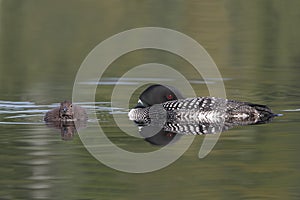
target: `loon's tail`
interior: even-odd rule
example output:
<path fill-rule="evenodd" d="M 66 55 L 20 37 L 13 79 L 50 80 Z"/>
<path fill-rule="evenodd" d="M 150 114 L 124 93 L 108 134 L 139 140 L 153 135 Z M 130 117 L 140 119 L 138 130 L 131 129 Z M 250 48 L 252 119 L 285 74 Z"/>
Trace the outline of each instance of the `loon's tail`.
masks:
<path fill-rule="evenodd" d="M 256 104 L 248 103 L 248 105 L 256 110 L 259 114 L 259 119 L 256 124 L 262 124 L 266 123 L 270 121 L 276 116 L 278 116 L 277 114 L 273 113 L 271 109 L 265 105 Z"/>

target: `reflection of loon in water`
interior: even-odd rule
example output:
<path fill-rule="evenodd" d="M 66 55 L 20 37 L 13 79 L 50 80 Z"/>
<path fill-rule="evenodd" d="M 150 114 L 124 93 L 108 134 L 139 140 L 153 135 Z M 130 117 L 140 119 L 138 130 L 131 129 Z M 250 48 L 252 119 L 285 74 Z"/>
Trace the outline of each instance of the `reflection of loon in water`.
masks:
<path fill-rule="evenodd" d="M 128 115 L 130 120 L 132 120 L 140 126 L 140 134 L 146 138 L 150 143 L 163 145 L 168 143 L 176 134 L 191 135 L 219 133 L 235 126 L 244 125 L 262 124 L 270 122 L 275 115 L 267 106 L 263 105 L 249 103 L 212 97 L 204 97 L 188 98 L 184 99 L 180 92 L 173 87 L 160 85 L 152 85 L 145 90 L 140 96 L 139 101 L 135 109 L 131 109 Z"/>

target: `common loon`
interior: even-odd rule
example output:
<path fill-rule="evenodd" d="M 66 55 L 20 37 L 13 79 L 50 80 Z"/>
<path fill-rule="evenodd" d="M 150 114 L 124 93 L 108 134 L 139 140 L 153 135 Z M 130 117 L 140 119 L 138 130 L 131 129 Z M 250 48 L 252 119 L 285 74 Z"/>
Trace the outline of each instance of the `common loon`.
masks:
<path fill-rule="evenodd" d="M 128 113 L 129 119 L 135 121 L 138 125 L 145 126 L 149 125 L 162 127 L 166 131 L 187 134 L 205 134 L 221 132 L 235 126 L 240 125 L 261 124 L 269 122 L 275 115 L 267 106 L 245 102 L 225 99 L 214 97 L 206 97 L 184 98 L 182 95 L 176 88 L 157 84 L 147 88 L 140 96 L 137 106 Z"/>

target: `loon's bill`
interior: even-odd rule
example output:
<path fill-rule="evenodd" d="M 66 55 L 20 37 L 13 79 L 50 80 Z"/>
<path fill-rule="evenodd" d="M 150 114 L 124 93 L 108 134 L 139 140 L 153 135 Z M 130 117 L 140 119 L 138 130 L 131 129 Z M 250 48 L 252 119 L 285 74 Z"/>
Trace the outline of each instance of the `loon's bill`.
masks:
<path fill-rule="evenodd" d="M 130 110 L 128 114 L 129 119 L 134 121 L 141 126 L 156 126 L 160 127 L 165 131 L 182 134 L 206 134 L 219 133 L 235 126 L 242 125 L 262 124 L 270 122 L 276 115 L 267 106 L 245 102 L 242 102 L 213 97 L 206 97 L 184 98 L 178 90 L 169 86 L 157 85 L 153 85 L 149 87 L 141 94 L 136 108 Z"/>

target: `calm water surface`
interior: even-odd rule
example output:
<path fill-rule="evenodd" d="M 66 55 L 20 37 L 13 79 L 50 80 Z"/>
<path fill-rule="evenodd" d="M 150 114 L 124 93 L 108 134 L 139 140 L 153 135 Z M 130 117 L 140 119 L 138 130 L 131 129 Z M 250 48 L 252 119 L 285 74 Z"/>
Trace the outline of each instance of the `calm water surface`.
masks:
<path fill-rule="evenodd" d="M 300 199 L 299 123 L 300 119 L 299 89 L 300 55 L 299 1 L 290 1 L 286 4 L 281 1 L 191 1 L 187 2 L 175 1 L 123 2 L 75 1 L 71 4 L 67 1 L 1 0 L 0 5 L 0 140 L 1 145 L 0 184 L 0 199 L 208 199 Z M 63 140 L 59 131 L 46 126 L 43 121 L 43 115 L 63 100 L 72 98 L 72 89 L 77 71 L 87 54 L 99 43 L 112 35 L 128 29 L 145 26 L 156 26 L 169 28 L 185 33 L 203 45 L 215 61 L 222 75 L 228 98 L 269 105 L 276 113 L 284 114 L 268 124 L 255 126 L 237 127 L 221 134 L 220 139 L 210 154 L 202 160 L 197 157 L 204 136 L 197 136 L 191 146 L 182 157 L 168 167 L 151 173 L 141 174 L 130 174 L 117 171 L 102 164 L 89 154 L 76 133 L 72 140 Z M 133 67 L 148 62 L 162 63 L 171 66 L 187 77 L 199 97 L 209 95 L 207 88 L 202 79 L 186 61 L 170 53 L 152 50 L 143 50 L 129 53 L 112 63 L 105 73 L 102 81 L 88 80 L 84 84 L 99 84 L 97 91 L 95 109 L 98 120 L 88 120 L 88 127 L 97 129 L 95 125 L 99 122 L 110 139 L 119 146 L 134 152 L 147 152 L 160 149 L 140 139 L 126 135 L 117 127 L 111 113 L 116 111 L 121 116 L 126 116 L 127 108 L 111 108 L 110 97 L 118 77 Z M 140 83 L 144 77 L 137 77 L 119 84 L 125 88 Z M 91 112 L 93 103 L 84 101 L 81 105 Z M 131 107 L 135 103 L 139 90 L 132 97 Z M 212 77 L 209 84 L 216 84 L 217 80 Z M 167 74 L 163 81 L 170 85 Z M 120 95 L 120 100 L 126 98 Z"/>

